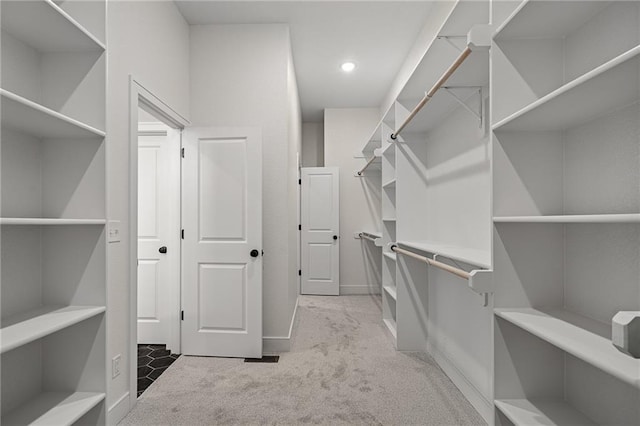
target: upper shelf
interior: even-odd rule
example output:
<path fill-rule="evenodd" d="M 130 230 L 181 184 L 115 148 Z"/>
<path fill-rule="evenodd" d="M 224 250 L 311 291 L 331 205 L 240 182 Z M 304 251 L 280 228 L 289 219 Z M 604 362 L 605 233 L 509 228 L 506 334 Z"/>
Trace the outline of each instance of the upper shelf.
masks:
<path fill-rule="evenodd" d="M 539 310 L 531 308 L 521 308 L 519 309 L 495 309 L 495 314 L 534 335 L 578 358 L 637 388 L 640 388 L 640 360 L 634 358 L 621 352 L 614 347 L 610 339 L 611 332 L 609 326 L 599 322 L 561 309 L 547 310 Z"/>
<path fill-rule="evenodd" d="M 640 214 L 588 214 L 584 215 L 551 215 L 529 216 L 498 216 L 494 217 L 494 223 L 640 223 Z"/>
<path fill-rule="evenodd" d="M 460 261 L 472 265 L 478 266 L 485 269 L 491 269 L 491 253 L 488 251 L 454 246 L 425 241 L 398 241 L 399 245 L 429 253 L 439 255 L 454 260 Z"/>
<path fill-rule="evenodd" d="M 41 52 L 69 52 L 104 51 L 106 46 L 51 0 L 32 0 L 30 1 L 3 1 L 1 5 L 1 25 L 3 29 L 28 45 Z"/>
<path fill-rule="evenodd" d="M 1 126 L 12 129 L 40 138 L 105 138 L 104 132 L 17 95 L 6 90 L 0 89 L 2 115 L 1 113 Z"/>
<path fill-rule="evenodd" d="M 556 38 L 563 38 L 587 22 L 600 11 L 608 5 L 609 1 L 537 1 L 525 0 L 503 24 L 496 32 L 494 39 L 498 40 L 513 39 Z"/>
<path fill-rule="evenodd" d="M 61 225 L 102 225 L 106 224 L 106 219 L 73 219 L 51 218 L 0 218 L 0 225 L 54 225 L 52 226 Z"/>
<path fill-rule="evenodd" d="M 632 49 L 568 83 L 495 124 L 492 128 L 497 131 L 531 131 L 564 130 L 589 121 L 619 107 L 631 105 L 640 98 L 640 86 L 638 78 L 640 71 L 640 45 Z"/>
<path fill-rule="evenodd" d="M 53 333 L 102 313 L 106 310 L 104 306 L 44 306 L 44 307 L 10 317 L 2 320 L 2 325 L 0 331 L 0 353 L 3 353 L 36 340 Z"/>

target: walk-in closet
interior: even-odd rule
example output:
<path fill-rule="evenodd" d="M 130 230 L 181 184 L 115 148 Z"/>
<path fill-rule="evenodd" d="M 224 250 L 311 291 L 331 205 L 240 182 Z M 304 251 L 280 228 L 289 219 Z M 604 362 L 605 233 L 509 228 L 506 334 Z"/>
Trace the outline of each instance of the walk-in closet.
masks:
<path fill-rule="evenodd" d="M 597 425 L 640 425 L 640 0 L 233 1 L 229 0 L 0 0 L 0 234 L 0 412 L 2 425 L 244 425 L 248 424 L 572 426 Z"/>

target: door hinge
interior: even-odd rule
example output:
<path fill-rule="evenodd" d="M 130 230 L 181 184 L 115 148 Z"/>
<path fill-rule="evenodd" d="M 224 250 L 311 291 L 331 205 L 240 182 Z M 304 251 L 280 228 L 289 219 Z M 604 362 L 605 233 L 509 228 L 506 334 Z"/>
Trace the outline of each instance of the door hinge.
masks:
<path fill-rule="evenodd" d="M 299 185 L 301 185 L 301 179 L 299 179 L 298 182 Z"/>
<path fill-rule="evenodd" d="M 303 225 L 299 224 L 299 228 L 297 228 L 301 231 L 302 230 L 302 226 Z"/>
<path fill-rule="evenodd" d="M 298 270 L 298 275 L 301 276 L 301 270 Z"/>
<path fill-rule="evenodd" d="M 181 157 L 184 158 L 185 156 L 185 148 L 183 148 L 185 147 L 181 148 Z"/>
<path fill-rule="evenodd" d="M 184 229 L 181 229 L 181 239 L 184 239 Z"/>
<path fill-rule="evenodd" d="M 181 320 L 184 321 L 184 312 L 182 309 L 181 314 Z"/>

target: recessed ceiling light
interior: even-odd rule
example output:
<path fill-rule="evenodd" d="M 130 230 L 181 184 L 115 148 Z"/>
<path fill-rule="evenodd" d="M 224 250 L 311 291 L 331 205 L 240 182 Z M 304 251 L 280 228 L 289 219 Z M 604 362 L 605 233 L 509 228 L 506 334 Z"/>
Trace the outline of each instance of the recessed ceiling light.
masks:
<path fill-rule="evenodd" d="M 356 67 L 355 63 L 351 62 L 346 62 L 341 65 L 341 68 L 343 71 L 348 73 L 353 71 Z"/>

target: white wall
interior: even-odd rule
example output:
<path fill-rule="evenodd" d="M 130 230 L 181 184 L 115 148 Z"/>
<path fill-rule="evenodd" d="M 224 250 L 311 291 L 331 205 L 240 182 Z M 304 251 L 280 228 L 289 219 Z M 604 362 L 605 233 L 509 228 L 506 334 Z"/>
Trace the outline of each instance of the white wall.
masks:
<path fill-rule="evenodd" d="M 304 122 L 302 125 L 302 167 L 320 167 L 324 166 L 324 123 L 320 122 Z"/>
<path fill-rule="evenodd" d="M 128 355 L 129 343 L 129 323 L 135 319 L 129 318 L 129 281 L 130 255 L 127 244 L 129 240 L 129 148 L 128 144 L 129 112 L 129 74 L 133 74 L 146 87 L 183 115 L 188 117 L 189 109 L 189 28 L 173 3 L 164 1 L 126 2 L 112 2 L 108 5 L 108 94 L 107 98 L 108 172 L 109 219 L 121 221 L 121 242 L 109 244 L 108 259 L 108 365 L 114 356 L 121 354 L 121 374 L 114 380 L 109 379 L 107 408 L 111 409 L 116 402 L 123 401 L 114 410 L 110 422 L 119 421 L 118 417 L 128 410 L 127 392 L 136 393 L 136 389 L 129 389 L 130 374 L 136 375 L 137 371 L 130 372 Z"/>
<path fill-rule="evenodd" d="M 263 246 L 264 250 L 263 291 L 263 334 L 265 338 L 265 352 L 288 345 L 288 338 L 297 292 L 297 265 L 290 264 L 295 259 L 290 232 L 297 223 L 294 207 L 291 182 L 295 183 L 293 144 L 298 145 L 300 128 L 296 89 L 292 86 L 293 76 L 290 58 L 289 30 L 285 24 L 269 25 L 197 25 L 191 27 L 190 57 L 191 85 L 191 117 L 194 125 L 213 126 L 261 126 L 263 138 Z"/>
<path fill-rule="evenodd" d="M 324 148 L 325 166 L 340 168 L 340 294 L 359 294 L 380 293 L 382 250 L 363 240 L 354 238 L 352 234 L 366 230 L 379 230 L 381 222 L 380 210 L 381 196 L 381 172 L 374 172 L 362 177 L 355 177 L 354 173 L 364 165 L 366 160 L 362 158 L 354 158 L 355 154 L 360 151 L 374 130 L 379 120 L 379 110 L 375 108 L 364 108 L 360 109 L 326 109 L 324 125 Z"/>

